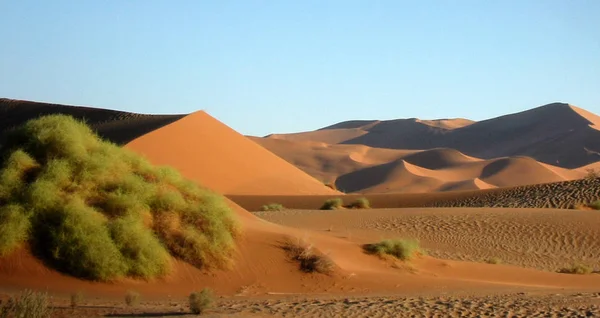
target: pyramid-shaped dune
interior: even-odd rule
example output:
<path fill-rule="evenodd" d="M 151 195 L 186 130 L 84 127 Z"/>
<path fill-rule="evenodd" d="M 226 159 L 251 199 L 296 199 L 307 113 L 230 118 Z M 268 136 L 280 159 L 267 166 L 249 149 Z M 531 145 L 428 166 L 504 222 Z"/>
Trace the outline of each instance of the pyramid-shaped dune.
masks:
<path fill-rule="evenodd" d="M 159 165 L 168 165 L 177 169 L 185 176 L 203 185 L 223 194 L 242 195 L 282 195 L 333 194 L 337 192 L 327 187 L 322 183 L 220 122 L 203 111 L 199 111 L 191 114 L 171 124 L 142 136 L 125 145 L 150 159 L 152 163 Z"/>

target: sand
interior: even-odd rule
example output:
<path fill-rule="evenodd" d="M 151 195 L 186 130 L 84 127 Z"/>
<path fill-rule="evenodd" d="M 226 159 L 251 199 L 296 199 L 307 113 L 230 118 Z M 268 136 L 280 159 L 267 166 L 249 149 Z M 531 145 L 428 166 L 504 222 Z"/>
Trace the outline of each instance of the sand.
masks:
<path fill-rule="evenodd" d="M 318 180 L 203 112 L 195 112 L 137 137 L 125 146 L 142 154 L 155 164 L 168 164 L 181 171 L 183 175 L 227 196 L 241 223 L 242 232 L 231 268 L 205 272 L 173 258 L 174 271 L 166 277 L 148 281 L 124 279 L 106 283 L 84 281 L 55 271 L 33 256 L 26 246 L 0 259 L 0 297 L 27 288 L 50 292 L 58 316 L 169 316 L 186 314 L 185 301 L 190 292 L 209 287 L 217 294 L 217 308 L 207 313 L 215 317 L 279 316 L 286 317 L 352 317 L 471 316 L 498 315 L 503 316 L 598 315 L 600 274 L 578 275 L 556 273 L 558 268 L 577 262 L 586 263 L 597 271 L 600 264 L 600 214 L 596 211 L 547 209 L 445 208 L 396 208 L 409 206 L 488 204 L 501 201 L 505 204 L 563 205 L 570 200 L 591 199 L 598 195 L 595 187 L 598 180 L 577 181 L 505 189 L 495 187 L 490 178 L 507 179 L 523 172 L 517 168 L 524 162 L 539 175 L 549 174 L 568 179 L 569 170 L 546 166 L 530 159 L 496 158 L 498 167 L 488 167 L 492 162 L 447 149 L 434 149 L 423 153 L 412 150 L 378 149 L 363 145 L 335 145 L 338 156 L 350 151 L 344 169 L 393 163 L 389 173 L 405 173 L 406 177 L 441 180 L 437 187 L 450 184 L 457 188 L 473 186 L 490 189 L 452 192 L 368 194 L 374 207 L 391 209 L 324 211 L 300 210 L 266 213 L 248 213 L 268 202 L 278 202 L 293 208 L 317 208 L 327 198 L 340 196 L 349 201 L 360 195 L 346 195 L 328 188 Z M 364 253 L 361 245 L 397 235 L 419 238 L 427 253 L 408 262 L 393 261 Z M 333 262 L 335 270 L 332 274 L 304 273 L 281 247 L 289 240 L 306 242 Z M 442 130 L 449 134 L 476 126 L 481 123 L 425 122 L 413 119 L 407 127 L 424 133 Z M 367 137 L 374 131 L 398 124 L 398 122 L 354 122 L 346 128 L 370 132 L 355 138 Z M 126 308 L 121 300 L 129 289 L 142 294 L 143 302 L 138 308 Z M 87 297 L 80 308 L 67 308 L 69 294 L 81 290 Z M 318 141 L 302 141 L 309 147 L 324 149 L 331 147 Z M 500 259 L 500 264 L 485 263 L 491 256 Z M 461 178 L 465 172 L 474 173 L 472 178 Z M 485 169 L 498 171 L 483 177 Z"/>
<path fill-rule="evenodd" d="M 333 194 L 337 193 L 307 174 L 256 144 L 204 112 L 200 111 L 189 115 L 174 123 L 140 137 L 125 146 L 149 158 L 154 163 L 160 165 L 169 165 L 175 167 L 185 176 L 207 187 L 224 194 Z"/>

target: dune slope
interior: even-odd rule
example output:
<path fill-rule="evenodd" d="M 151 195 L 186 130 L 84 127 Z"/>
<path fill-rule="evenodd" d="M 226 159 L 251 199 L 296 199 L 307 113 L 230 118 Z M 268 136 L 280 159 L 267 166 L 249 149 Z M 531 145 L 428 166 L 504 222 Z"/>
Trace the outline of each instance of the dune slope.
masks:
<path fill-rule="evenodd" d="M 233 130 L 204 112 L 200 111 L 187 116 L 174 123 L 140 137 L 129 143 L 125 146 L 150 158 L 154 164 L 175 166 L 185 176 L 207 187 L 224 194 L 335 194 L 336 191 L 329 189 L 322 183 Z"/>

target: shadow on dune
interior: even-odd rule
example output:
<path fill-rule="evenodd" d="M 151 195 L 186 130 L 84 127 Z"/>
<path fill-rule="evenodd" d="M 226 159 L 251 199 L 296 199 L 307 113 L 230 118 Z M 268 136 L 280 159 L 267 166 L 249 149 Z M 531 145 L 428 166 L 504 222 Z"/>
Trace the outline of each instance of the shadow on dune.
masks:
<path fill-rule="evenodd" d="M 123 145 L 143 135 L 174 122 L 186 116 L 182 114 L 174 115 L 152 115 L 132 113 L 113 110 L 45 103 L 0 98 L 0 145 L 4 144 L 7 132 L 23 124 L 29 120 L 46 115 L 57 114 L 65 114 L 84 121 L 103 138 L 119 145 Z"/>

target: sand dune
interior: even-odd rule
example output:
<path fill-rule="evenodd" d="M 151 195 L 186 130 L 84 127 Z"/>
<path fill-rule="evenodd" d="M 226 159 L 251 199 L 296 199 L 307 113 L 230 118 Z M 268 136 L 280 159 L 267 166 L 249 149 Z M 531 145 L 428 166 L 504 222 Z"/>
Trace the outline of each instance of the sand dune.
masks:
<path fill-rule="evenodd" d="M 600 121 L 600 117 L 577 107 L 562 103 L 554 103 L 525 111 L 473 123 L 466 120 L 458 120 L 453 122 L 410 119 L 403 119 L 384 121 L 371 121 L 368 125 L 354 124 L 356 121 L 331 125 L 332 129 L 322 129 L 315 132 L 297 133 L 292 135 L 280 134 L 276 138 L 291 140 L 310 140 L 330 143 L 359 144 L 380 148 L 419 150 L 437 148 L 452 148 L 473 157 L 488 159 L 513 156 L 527 156 L 544 163 L 572 169 L 594 162 L 599 159 L 596 153 L 600 151 L 600 132 L 596 129 Z M 337 136 L 331 139 L 328 133 Z"/>
<path fill-rule="evenodd" d="M 147 134 L 128 143 L 126 147 L 144 155 L 156 164 L 173 166 L 189 178 L 207 187 L 224 194 L 332 194 L 337 193 L 322 183 L 223 124 L 204 112 L 196 112 L 172 124 Z"/>
<path fill-rule="evenodd" d="M 52 114 L 63 114 L 70 115 L 78 119 L 83 119 L 102 137 L 118 144 L 124 144 L 136 138 L 161 127 L 181 119 L 185 115 L 150 115 L 87 107 L 62 105 L 0 98 L 0 145 L 4 134 L 8 129 L 22 124 L 29 120 L 40 116 Z"/>
<path fill-rule="evenodd" d="M 547 164 L 540 163 L 528 157 L 509 157 L 485 160 L 468 156 L 454 149 L 438 148 L 427 150 L 401 150 L 374 148 L 362 145 L 330 145 L 320 142 L 301 142 L 251 137 L 252 140 L 314 177 L 327 182 L 335 181 L 338 188 L 348 192 L 374 193 L 395 192 L 422 192 L 482 189 L 574 180 L 584 177 L 586 173 L 579 169 L 571 170 Z"/>

